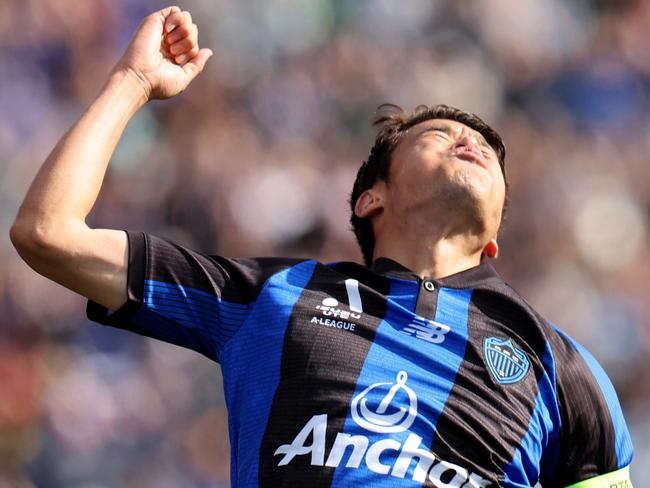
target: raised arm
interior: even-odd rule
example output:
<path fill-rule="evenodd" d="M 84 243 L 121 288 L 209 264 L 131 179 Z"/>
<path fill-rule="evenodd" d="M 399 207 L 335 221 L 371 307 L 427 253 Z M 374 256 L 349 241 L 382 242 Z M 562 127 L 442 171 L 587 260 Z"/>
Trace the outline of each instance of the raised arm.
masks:
<path fill-rule="evenodd" d="M 198 49 L 198 30 L 189 13 L 175 7 L 169 7 L 145 17 L 120 61 L 116 65 L 96 100 L 59 142 L 39 170 L 21 206 L 11 230 L 11 240 L 21 256 L 35 271 L 88 298 L 111 309 L 116 309 L 126 302 L 127 256 L 127 240 L 124 231 L 89 228 L 85 221 L 97 198 L 111 156 L 129 120 L 150 99 L 172 97 L 184 90 L 201 71 L 212 53 L 209 49 Z"/>

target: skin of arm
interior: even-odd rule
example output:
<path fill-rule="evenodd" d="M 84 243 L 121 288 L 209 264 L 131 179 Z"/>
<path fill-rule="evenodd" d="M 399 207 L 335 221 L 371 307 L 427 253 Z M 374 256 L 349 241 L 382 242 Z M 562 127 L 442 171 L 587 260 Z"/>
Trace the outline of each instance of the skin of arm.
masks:
<path fill-rule="evenodd" d="M 169 7 L 147 16 L 138 29 L 123 56 L 114 68 L 99 95 L 81 117 L 61 139 L 40 168 L 25 197 L 10 232 L 11 241 L 22 258 L 38 273 L 114 311 L 126 302 L 128 246 L 124 231 L 89 228 L 85 221 L 97 198 L 112 154 L 129 120 L 148 100 L 170 98 L 182 92 L 203 69 L 212 52 L 208 49 L 199 49 L 198 30 L 189 13 L 177 7 Z"/>

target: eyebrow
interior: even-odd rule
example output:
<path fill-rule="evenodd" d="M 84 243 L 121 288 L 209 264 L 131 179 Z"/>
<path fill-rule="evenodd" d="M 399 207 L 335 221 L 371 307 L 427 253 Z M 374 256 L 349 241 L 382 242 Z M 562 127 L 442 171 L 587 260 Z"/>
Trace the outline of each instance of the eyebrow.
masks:
<path fill-rule="evenodd" d="M 438 131 L 443 132 L 451 136 L 453 132 L 451 126 L 442 124 L 444 125 L 435 125 L 425 128 L 417 135 L 420 136 L 428 132 L 434 132 Z M 496 150 L 492 147 L 481 133 L 476 130 L 477 138 L 482 146 L 484 145 L 491 149 L 496 153 Z"/>

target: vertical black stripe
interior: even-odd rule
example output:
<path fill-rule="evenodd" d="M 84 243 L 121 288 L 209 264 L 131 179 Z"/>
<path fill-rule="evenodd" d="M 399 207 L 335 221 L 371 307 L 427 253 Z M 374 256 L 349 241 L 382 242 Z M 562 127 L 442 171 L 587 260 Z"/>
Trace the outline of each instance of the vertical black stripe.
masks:
<path fill-rule="evenodd" d="M 431 320 L 433 320 L 435 316 L 435 312 L 437 305 L 438 285 L 434 285 L 435 289 L 430 290 L 425 287 L 427 280 L 420 280 L 419 285 L 419 291 L 417 299 L 415 313 L 419 316 Z M 431 284 L 434 282 L 428 282 Z"/>
<path fill-rule="evenodd" d="M 541 362 L 545 349 L 546 341 L 542 328 L 537 325 L 537 319 L 517 296 L 504 296 L 505 290 L 496 291 L 474 290 L 470 304 L 468 330 L 469 337 L 464 360 L 458 372 L 456 381 L 437 425 L 437 431 L 430 450 L 442 459 L 457 464 L 474 472 L 498 485 L 503 480 L 494 477 L 511 461 L 525 434 L 533 411 L 538 390 L 538 379 L 543 373 Z M 485 337 L 496 337 L 502 339 L 512 339 L 515 346 L 523 351 L 531 362 L 531 369 L 525 378 L 515 384 L 502 385 L 492 378 L 483 353 L 483 342 Z M 496 361 L 500 367 L 504 367 L 505 361 L 501 358 Z M 425 486 L 434 486 L 428 480 Z"/>
<path fill-rule="evenodd" d="M 359 375 L 379 324 L 386 313 L 385 295 L 389 292 L 389 280 L 372 276 L 352 276 L 360 281 L 359 289 L 364 311 L 360 319 L 346 318 L 337 319 L 356 324 L 354 332 L 313 322 L 312 318 L 328 318 L 317 308 L 328 297 L 336 299 L 340 304 L 335 307 L 349 312 L 345 282 L 347 276 L 325 266 L 319 265 L 294 308 L 285 337 L 282 357 L 280 383 L 276 391 L 260 452 L 259 487 L 330 487 L 335 468 L 311 466 L 311 455 L 296 456 L 285 466 L 277 466 L 283 455 L 273 456 L 279 446 L 290 443 L 314 415 L 328 414 L 326 445 L 329 451 L 337 433 L 342 431 Z"/>
<path fill-rule="evenodd" d="M 584 359 L 567 338 L 559 334 L 552 334 L 551 343 L 556 362 L 558 398 L 562 420 L 562 427 L 560 435 L 560 450 L 551 484 L 558 486 L 566 486 L 619 468 L 617 459 L 615 433 L 608 405 L 601 388 Z"/>

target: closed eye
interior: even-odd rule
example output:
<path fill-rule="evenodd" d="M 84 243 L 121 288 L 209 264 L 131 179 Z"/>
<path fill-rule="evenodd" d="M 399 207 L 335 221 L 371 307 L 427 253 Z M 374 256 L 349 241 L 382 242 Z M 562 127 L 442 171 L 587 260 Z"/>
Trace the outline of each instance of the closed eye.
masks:
<path fill-rule="evenodd" d="M 450 129 L 446 127 L 439 127 L 433 126 L 435 127 L 430 127 L 424 130 L 420 133 L 420 135 L 424 135 L 428 133 L 434 133 L 435 135 L 445 139 L 446 140 L 450 140 L 451 138 L 450 133 Z"/>

